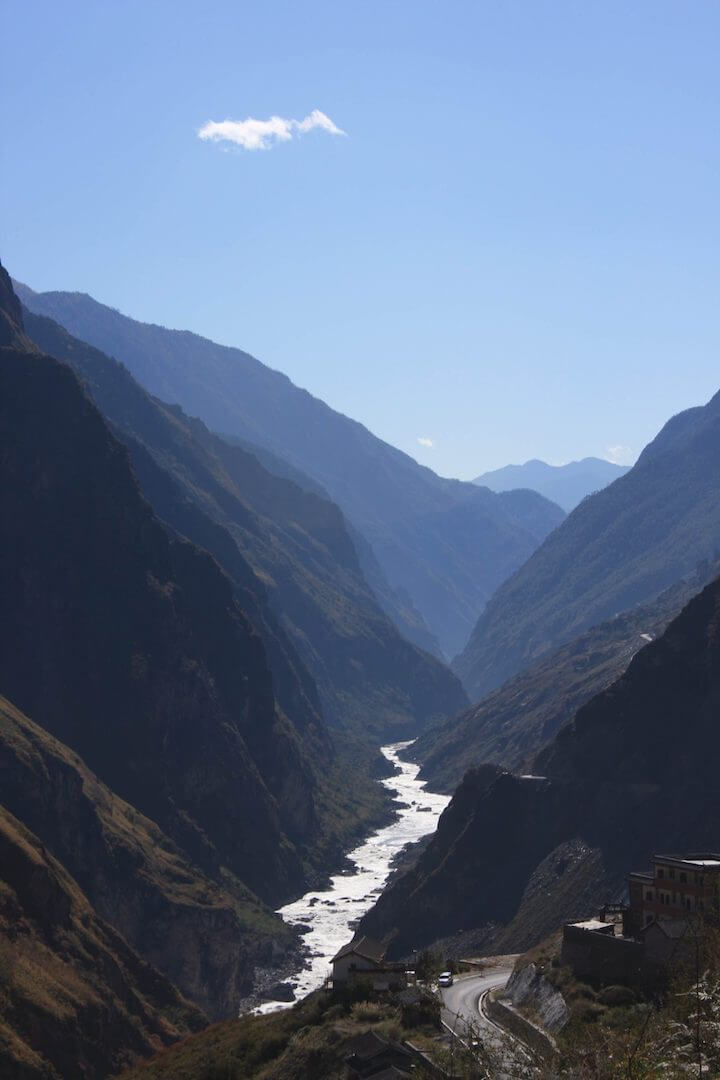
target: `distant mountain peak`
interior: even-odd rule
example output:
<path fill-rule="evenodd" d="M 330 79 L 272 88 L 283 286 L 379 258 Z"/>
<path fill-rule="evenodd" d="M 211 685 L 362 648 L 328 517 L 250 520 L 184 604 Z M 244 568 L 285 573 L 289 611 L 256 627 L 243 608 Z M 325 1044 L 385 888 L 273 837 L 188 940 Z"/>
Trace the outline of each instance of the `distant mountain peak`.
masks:
<path fill-rule="evenodd" d="M 570 512 L 586 496 L 603 488 L 627 472 L 629 468 L 594 456 L 589 456 L 560 465 L 553 465 L 536 458 L 531 459 L 522 464 L 511 464 L 498 469 L 489 471 L 477 477 L 473 483 L 496 492 L 520 489 L 532 489 Z"/>

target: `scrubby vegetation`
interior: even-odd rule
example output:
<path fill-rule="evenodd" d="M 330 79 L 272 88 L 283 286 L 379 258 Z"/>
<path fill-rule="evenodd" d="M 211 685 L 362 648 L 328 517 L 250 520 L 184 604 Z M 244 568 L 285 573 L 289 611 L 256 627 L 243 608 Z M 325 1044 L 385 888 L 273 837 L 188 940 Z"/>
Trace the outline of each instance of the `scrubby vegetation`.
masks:
<path fill-rule="evenodd" d="M 720 1077 L 720 933 L 702 926 L 691 951 L 696 956 L 690 965 L 679 965 L 665 973 L 668 981 L 649 983 L 643 987 L 614 984 L 594 984 L 575 975 L 570 968 L 560 964 L 558 934 L 519 958 L 518 968 L 531 963 L 564 998 L 569 1010 L 569 1022 L 556 1037 L 558 1057 L 551 1065 L 537 1066 L 535 1075 L 543 1080 L 679 1080 L 685 1076 Z M 516 1006 L 529 1020 L 538 1023 L 537 1013 L 531 1001 Z"/>
<path fill-rule="evenodd" d="M 373 997 L 366 989 L 341 995 L 318 991 L 289 1009 L 266 1016 L 247 1016 L 217 1024 L 157 1055 L 147 1063 L 123 1074 L 121 1080 L 256 1080 L 308 1080 L 312 1077 L 327 1080 L 344 1078 L 346 1047 L 350 1039 L 370 1030 L 390 1040 L 411 1039 L 415 1043 L 431 1045 L 439 1027 L 439 1002 L 431 995 L 413 991 Z"/>

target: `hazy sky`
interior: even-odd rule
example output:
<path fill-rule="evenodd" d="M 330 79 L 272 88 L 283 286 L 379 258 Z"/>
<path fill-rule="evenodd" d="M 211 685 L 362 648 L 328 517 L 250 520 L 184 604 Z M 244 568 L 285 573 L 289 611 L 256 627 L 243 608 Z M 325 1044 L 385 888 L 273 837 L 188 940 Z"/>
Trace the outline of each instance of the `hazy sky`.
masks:
<path fill-rule="evenodd" d="M 535 455 L 555 463 L 591 453 L 630 461 L 671 413 L 708 399 L 719 387 L 720 4 L 715 0 L 556 0 L 319 2 L 2 0 L 1 258 L 12 274 L 37 289 L 81 289 L 139 319 L 190 329 L 245 349 L 443 474 L 464 477 Z"/>

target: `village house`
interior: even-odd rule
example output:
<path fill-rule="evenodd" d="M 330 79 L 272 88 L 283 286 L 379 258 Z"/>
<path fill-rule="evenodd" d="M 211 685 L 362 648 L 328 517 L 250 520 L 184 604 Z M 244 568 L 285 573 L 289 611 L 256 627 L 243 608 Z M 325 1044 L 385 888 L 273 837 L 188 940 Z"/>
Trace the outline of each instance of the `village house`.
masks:
<path fill-rule="evenodd" d="M 369 1076 L 376 1080 L 380 1080 L 384 1077 L 405 1077 L 410 1074 L 412 1067 L 412 1055 L 403 1045 L 384 1038 L 371 1030 L 352 1039 L 346 1046 L 346 1061 L 348 1076 L 354 1080 L 366 1080 Z"/>
<path fill-rule="evenodd" d="M 629 904 L 622 908 L 622 925 L 617 920 L 620 905 L 610 905 L 598 918 L 564 925 L 561 961 L 571 967 L 580 976 L 605 981 L 632 982 L 658 978 L 670 963 L 675 969 L 687 962 L 687 953 L 693 949 L 698 921 L 718 921 L 720 917 L 720 854 L 702 852 L 683 855 L 654 855 L 650 872 L 632 872 L 628 879 Z"/>
<path fill-rule="evenodd" d="M 387 962 L 385 956 L 386 951 L 381 943 L 363 935 L 344 946 L 334 957 L 332 963 L 333 972 L 332 979 L 334 990 L 349 984 L 355 984 L 360 981 L 377 991 L 402 988 L 406 986 L 407 981 L 404 965 Z"/>
<path fill-rule="evenodd" d="M 720 853 L 700 853 L 684 855 L 654 855 L 652 871 L 631 873 L 628 880 L 629 904 L 625 922 L 625 934 L 638 935 L 645 926 L 658 919 L 687 919 L 688 913 L 699 914 L 708 919 L 717 919 L 720 909 Z"/>

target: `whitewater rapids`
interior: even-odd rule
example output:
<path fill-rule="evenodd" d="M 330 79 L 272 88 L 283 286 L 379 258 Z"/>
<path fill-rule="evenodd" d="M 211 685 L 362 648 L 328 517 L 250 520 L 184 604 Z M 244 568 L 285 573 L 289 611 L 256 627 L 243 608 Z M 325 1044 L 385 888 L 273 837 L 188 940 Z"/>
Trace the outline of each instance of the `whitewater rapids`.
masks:
<path fill-rule="evenodd" d="M 353 867 L 352 871 L 334 875 L 328 889 L 310 892 L 280 909 L 279 913 L 288 924 L 304 928 L 303 939 L 310 952 L 305 966 L 288 979 L 297 1000 L 321 986 L 331 971 L 331 961 L 336 952 L 353 937 L 353 929 L 361 917 L 377 900 L 390 874 L 392 860 L 405 846 L 434 831 L 441 813 L 450 801 L 448 796 L 424 791 L 425 783 L 417 779 L 420 765 L 400 760 L 398 754 L 412 742 L 402 742 L 381 747 L 381 753 L 401 771 L 380 781 L 393 795 L 393 801 L 399 803 L 396 820 L 371 836 L 346 856 Z M 261 1013 L 289 1007 L 289 1002 L 267 1001 L 255 1011 Z"/>

